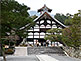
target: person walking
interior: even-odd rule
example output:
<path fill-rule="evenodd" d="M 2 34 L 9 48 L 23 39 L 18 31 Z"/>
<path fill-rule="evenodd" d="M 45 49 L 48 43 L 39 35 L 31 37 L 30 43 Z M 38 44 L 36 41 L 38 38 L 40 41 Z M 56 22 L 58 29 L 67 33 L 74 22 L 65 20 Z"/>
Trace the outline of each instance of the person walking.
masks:
<path fill-rule="evenodd" d="M 37 42 L 37 48 L 39 46 L 39 42 Z"/>
<path fill-rule="evenodd" d="M 46 43 L 46 48 L 49 44 L 49 40 L 47 40 Z"/>

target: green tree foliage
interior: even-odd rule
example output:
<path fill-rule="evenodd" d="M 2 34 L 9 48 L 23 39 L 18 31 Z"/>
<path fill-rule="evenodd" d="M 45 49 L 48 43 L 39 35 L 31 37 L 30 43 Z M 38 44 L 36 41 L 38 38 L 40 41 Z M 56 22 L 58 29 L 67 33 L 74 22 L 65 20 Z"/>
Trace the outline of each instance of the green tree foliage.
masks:
<path fill-rule="evenodd" d="M 3 44 L 2 43 L 4 40 L 1 39 L 5 38 L 6 34 L 7 34 L 7 32 L 10 33 L 11 36 L 11 30 L 15 31 L 15 34 L 16 34 L 22 37 L 26 37 L 27 35 L 26 35 L 27 33 L 23 33 L 27 31 L 24 29 L 23 30 L 20 30 L 20 28 L 30 23 L 32 23 L 32 18 L 29 16 L 29 13 L 27 11 L 31 8 L 27 7 L 26 5 L 23 4 L 20 4 L 17 1 L 14 0 L 1 0 L 1 25 L 0 26 L 2 27 L 0 29 L 1 30 L 1 35 L 0 36 L 1 36 L 0 44 L 1 46 L 0 46 L 3 54 L 3 57 L 4 57 L 4 61 L 6 61 L 6 59 L 5 59 L 4 50 L 3 50 Z M 29 27 L 26 27 L 29 28 Z M 23 35 L 24 34 L 24 35 Z M 2 42 L 1 42 L 2 41 Z"/>
<path fill-rule="evenodd" d="M 69 46 L 76 48 L 75 49 L 81 45 L 81 13 L 80 12 L 76 14 L 75 13 L 72 19 L 69 19 L 71 20 L 71 24 L 67 29 L 66 27 L 63 31 L 63 42 L 64 42 Z M 68 20 L 68 21 L 69 21 L 70 20 Z"/>
<path fill-rule="evenodd" d="M 69 18 L 65 20 L 64 23 L 67 27 L 68 26 L 72 25 L 71 21 L 72 22 L 71 18 L 72 20 L 73 15 L 72 15 L 68 13 L 67 12 L 66 17 L 67 17 Z"/>
<path fill-rule="evenodd" d="M 54 28 L 47 31 L 48 35 L 47 33 L 45 39 L 48 40 L 46 39 L 53 41 L 60 41 L 61 43 L 61 36 L 62 38 L 61 32 L 62 34 L 62 29 L 60 29 Z"/>
<path fill-rule="evenodd" d="M 69 18 L 63 14 L 58 13 L 57 12 L 55 16 L 54 16 L 56 19 L 64 24 L 65 20 Z"/>
<path fill-rule="evenodd" d="M 61 42 L 65 45 L 69 46 L 70 47 L 74 47 L 76 50 L 81 44 L 81 10 L 79 10 L 79 13 L 73 15 L 73 16 L 68 14 L 69 20 L 68 18 L 66 22 L 69 21 L 71 22 L 66 23 L 70 26 L 62 30 L 60 29 L 52 29 L 47 31 L 48 33 L 45 38 L 46 39 L 48 39 L 52 41 L 57 41 Z M 62 35 L 59 34 L 62 32 Z"/>
<path fill-rule="evenodd" d="M 10 33 L 12 29 L 13 30 L 18 34 L 21 36 L 24 34 L 22 33 L 26 31 L 25 30 L 21 30 L 21 32 L 19 29 L 24 26 L 32 22 L 32 18 L 30 17 L 28 12 L 27 12 L 30 8 L 23 4 L 19 4 L 17 1 L 11 0 L 2 0 L 1 3 L 1 36 L 5 36 L 7 31 L 8 32 Z"/>

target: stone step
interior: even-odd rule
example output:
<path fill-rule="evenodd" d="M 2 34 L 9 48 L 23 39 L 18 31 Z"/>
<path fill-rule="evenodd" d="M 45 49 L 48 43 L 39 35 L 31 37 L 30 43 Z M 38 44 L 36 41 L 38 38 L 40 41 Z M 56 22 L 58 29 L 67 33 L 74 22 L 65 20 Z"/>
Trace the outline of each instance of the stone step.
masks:
<path fill-rule="evenodd" d="M 27 51 L 28 55 L 37 54 L 58 54 L 65 55 L 62 48 L 60 47 L 27 47 Z"/>

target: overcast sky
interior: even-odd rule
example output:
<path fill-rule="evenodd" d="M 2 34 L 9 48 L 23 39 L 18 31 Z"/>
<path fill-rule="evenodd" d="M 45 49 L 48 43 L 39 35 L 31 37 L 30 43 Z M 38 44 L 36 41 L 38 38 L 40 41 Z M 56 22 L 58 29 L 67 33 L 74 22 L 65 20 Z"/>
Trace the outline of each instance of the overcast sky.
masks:
<path fill-rule="evenodd" d="M 73 14 L 78 12 L 78 10 L 81 10 L 81 0 L 14 0 L 17 1 L 21 4 L 23 3 L 32 9 L 29 11 L 37 11 L 37 9 L 39 9 L 43 6 L 44 6 L 45 3 L 46 5 L 46 6 L 50 8 L 51 10 L 52 8 L 52 14 L 56 15 L 54 14 L 59 13 L 63 13 L 64 14 L 69 13 Z"/>

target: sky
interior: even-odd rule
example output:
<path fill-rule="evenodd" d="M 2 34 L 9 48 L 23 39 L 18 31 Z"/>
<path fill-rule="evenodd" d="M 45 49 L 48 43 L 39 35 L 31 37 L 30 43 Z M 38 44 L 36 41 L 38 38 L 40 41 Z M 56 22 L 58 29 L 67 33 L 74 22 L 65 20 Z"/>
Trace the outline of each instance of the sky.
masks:
<path fill-rule="evenodd" d="M 52 9 L 52 10 L 51 14 L 55 15 L 57 13 L 67 14 L 68 13 L 72 14 L 72 15 L 78 12 L 78 10 L 81 10 L 81 0 L 14 0 L 17 1 L 21 4 L 23 3 L 32 9 L 29 10 L 34 12 L 35 11 L 36 11 L 44 6 L 45 3 L 47 7 L 51 9 Z"/>

